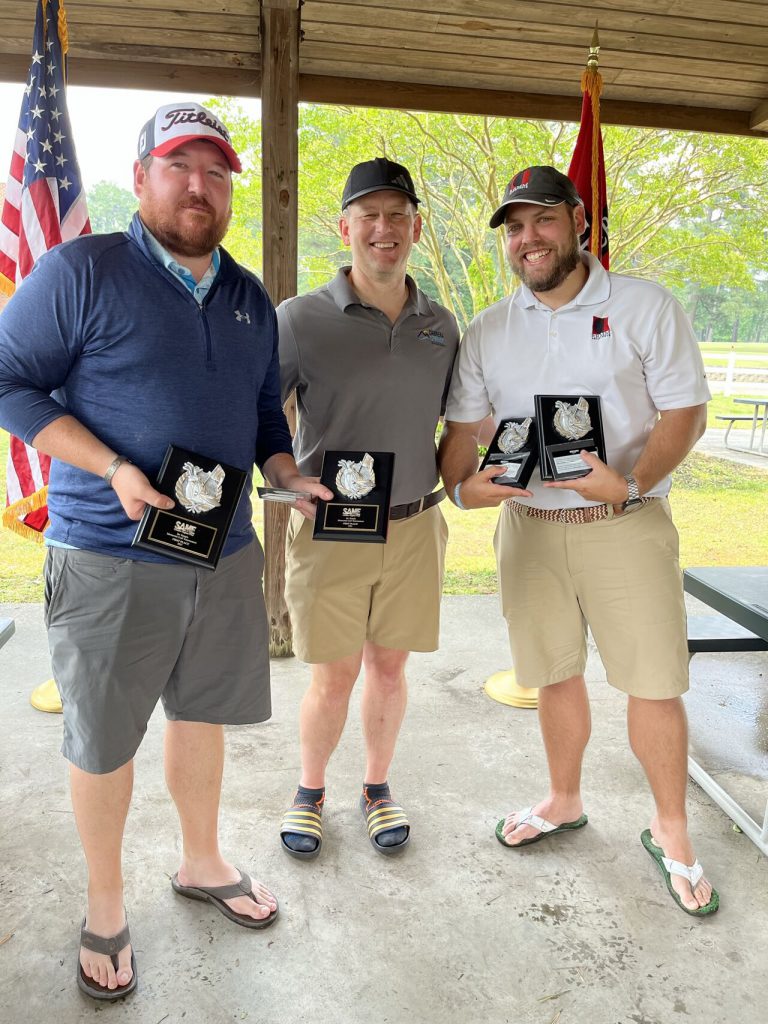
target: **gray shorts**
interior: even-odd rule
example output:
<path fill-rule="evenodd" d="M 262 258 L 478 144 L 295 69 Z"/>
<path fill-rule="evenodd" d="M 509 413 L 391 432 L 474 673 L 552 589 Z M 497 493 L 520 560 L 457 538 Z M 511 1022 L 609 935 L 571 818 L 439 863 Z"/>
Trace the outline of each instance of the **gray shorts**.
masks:
<path fill-rule="evenodd" d="M 267 720 L 271 714 L 267 620 L 262 588 L 263 552 L 257 540 L 242 550 L 221 560 L 215 572 L 182 563 L 170 565 L 117 558 L 82 550 L 49 547 L 45 566 L 45 615 L 54 676 L 61 693 L 64 713 L 63 755 L 84 771 L 97 774 L 111 772 L 131 760 L 140 744 L 157 701 L 161 697 L 167 719 L 218 724 L 248 724 Z"/>

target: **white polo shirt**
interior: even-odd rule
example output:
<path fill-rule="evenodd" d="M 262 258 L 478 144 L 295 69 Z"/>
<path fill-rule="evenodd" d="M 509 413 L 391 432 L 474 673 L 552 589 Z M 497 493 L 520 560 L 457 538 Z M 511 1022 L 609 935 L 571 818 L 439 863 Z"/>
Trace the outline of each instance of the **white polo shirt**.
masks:
<path fill-rule="evenodd" d="M 623 475 L 630 473 L 657 420 L 658 411 L 696 406 L 710 399 L 702 358 L 687 316 L 672 295 L 663 287 L 648 281 L 606 272 L 594 255 L 583 254 L 590 274 L 581 292 L 569 303 L 554 311 L 537 300 L 526 286 L 486 309 L 471 322 L 462 341 L 452 379 L 445 419 L 471 423 L 492 415 L 497 425 L 502 418 L 534 415 L 534 394 L 592 394 L 600 396 L 608 464 Z M 582 499 L 575 491 L 543 488 L 537 467 L 528 486 L 535 498 L 519 500 L 541 508 L 567 508 L 595 504 Z M 660 497 L 669 493 L 671 478 L 665 477 L 647 495 Z"/>

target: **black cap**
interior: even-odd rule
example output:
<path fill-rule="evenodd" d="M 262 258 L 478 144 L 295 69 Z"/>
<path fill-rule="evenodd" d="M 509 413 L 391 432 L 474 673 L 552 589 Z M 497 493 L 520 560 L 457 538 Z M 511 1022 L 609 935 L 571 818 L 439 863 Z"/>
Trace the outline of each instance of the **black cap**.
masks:
<path fill-rule="evenodd" d="M 501 204 L 493 214 L 489 223 L 491 228 L 496 228 L 505 220 L 507 206 L 516 203 L 530 203 L 543 206 L 556 206 L 565 202 L 572 206 L 584 205 L 574 185 L 568 177 L 550 166 L 532 166 L 516 174 L 507 185 Z"/>
<path fill-rule="evenodd" d="M 385 190 L 397 191 L 406 195 L 417 205 L 420 201 L 416 195 L 412 178 L 408 170 L 402 165 L 383 158 L 378 158 L 357 164 L 352 169 L 344 187 L 342 199 L 342 211 L 351 202 L 373 192 Z"/>

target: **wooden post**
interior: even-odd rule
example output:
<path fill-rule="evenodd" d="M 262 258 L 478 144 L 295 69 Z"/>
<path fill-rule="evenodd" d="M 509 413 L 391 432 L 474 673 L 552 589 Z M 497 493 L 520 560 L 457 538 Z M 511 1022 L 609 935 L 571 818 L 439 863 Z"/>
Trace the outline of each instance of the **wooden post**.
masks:
<path fill-rule="evenodd" d="M 261 0 L 262 156 L 264 283 L 275 305 L 296 294 L 297 285 L 298 179 L 298 87 L 300 20 L 300 0 Z M 284 543 L 289 511 L 281 504 L 268 502 L 265 506 L 265 595 L 270 624 L 270 657 L 292 656 L 292 630 L 284 595 L 285 564 Z M 295 431 L 295 410 L 290 429 Z"/>

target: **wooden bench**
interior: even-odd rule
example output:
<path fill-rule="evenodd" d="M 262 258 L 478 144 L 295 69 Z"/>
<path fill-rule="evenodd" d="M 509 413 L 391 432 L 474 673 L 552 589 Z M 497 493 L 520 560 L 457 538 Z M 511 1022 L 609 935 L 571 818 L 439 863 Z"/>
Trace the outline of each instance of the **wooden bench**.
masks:
<path fill-rule="evenodd" d="M 0 618 L 0 648 L 12 637 L 15 631 L 15 624 L 13 619 Z"/>
<path fill-rule="evenodd" d="M 718 613 L 688 617 L 688 644 L 689 658 L 698 653 L 768 651 L 768 642 L 725 616 Z"/>
<path fill-rule="evenodd" d="M 727 448 L 728 446 L 728 440 L 730 432 L 735 422 L 747 422 L 751 424 L 754 423 L 754 419 L 753 415 L 744 415 L 736 414 L 732 415 L 728 414 L 719 414 L 714 417 L 718 420 L 723 420 L 728 421 L 728 426 L 726 429 L 724 437 L 724 443 Z"/>

